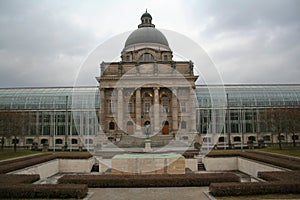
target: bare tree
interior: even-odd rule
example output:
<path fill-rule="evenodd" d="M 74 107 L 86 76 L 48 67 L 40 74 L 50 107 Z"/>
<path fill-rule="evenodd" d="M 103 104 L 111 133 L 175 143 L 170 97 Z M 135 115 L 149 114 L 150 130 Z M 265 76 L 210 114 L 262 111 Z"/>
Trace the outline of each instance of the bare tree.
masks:
<path fill-rule="evenodd" d="M 292 133 L 293 146 L 295 147 L 296 145 L 296 132 L 299 132 L 300 130 L 300 107 L 296 107 L 292 108 L 287 108 L 285 111 L 286 116 L 285 125 L 286 131 Z"/>
<path fill-rule="evenodd" d="M 266 111 L 261 113 L 261 117 L 260 117 L 275 134 L 276 134 L 278 138 L 278 142 L 280 150 L 282 150 L 282 142 L 281 133 L 283 133 L 286 129 L 285 130 L 286 116 L 286 110 L 283 108 L 275 108 L 267 110 Z"/>
<path fill-rule="evenodd" d="M 7 111 L 0 113 L 1 124 L 1 128 L 2 138 L 3 140 L 5 135 L 7 137 L 12 136 L 13 138 L 14 151 L 16 152 L 17 148 L 17 140 L 18 142 L 17 136 L 19 136 L 23 134 L 24 125 L 25 121 L 25 114 L 21 112 Z"/>
<path fill-rule="evenodd" d="M 278 137 L 279 147 L 281 150 L 282 148 L 282 140 L 281 133 L 292 133 L 293 135 L 292 140 L 293 138 L 293 146 L 296 146 L 296 132 L 300 131 L 300 108 L 298 107 L 293 107 L 291 108 L 275 108 L 267 110 L 261 114 L 261 118 Z"/>

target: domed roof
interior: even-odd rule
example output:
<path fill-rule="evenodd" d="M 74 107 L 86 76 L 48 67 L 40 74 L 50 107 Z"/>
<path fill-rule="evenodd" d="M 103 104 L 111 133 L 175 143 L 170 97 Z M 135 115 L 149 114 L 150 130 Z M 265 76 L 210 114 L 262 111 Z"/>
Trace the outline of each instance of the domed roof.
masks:
<path fill-rule="evenodd" d="M 141 17 L 141 24 L 138 25 L 138 29 L 132 32 L 126 40 L 124 50 L 128 49 L 128 47 L 132 46 L 136 47 L 138 44 L 139 46 L 148 45 L 162 47 L 169 50 L 169 45 L 167 40 L 163 33 L 156 29 L 154 24 L 152 24 L 152 18 L 150 14 L 146 11 Z"/>
<path fill-rule="evenodd" d="M 148 17 L 152 19 L 152 17 L 147 11 L 146 9 L 146 11 L 141 17 L 141 19 L 145 17 Z"/>
<path fill-rule="evenodd" d="M 142 44 L 146 43 L 157 44 L 163 45 L 169 47 L 168 41 L 167 40 L 163 33 L 161 32 L 157 29 L 153 27 L 141 27 L 131 33 L 127 39 L 125 43 L 125 48 L 131 45 L 138 44 Z"/>

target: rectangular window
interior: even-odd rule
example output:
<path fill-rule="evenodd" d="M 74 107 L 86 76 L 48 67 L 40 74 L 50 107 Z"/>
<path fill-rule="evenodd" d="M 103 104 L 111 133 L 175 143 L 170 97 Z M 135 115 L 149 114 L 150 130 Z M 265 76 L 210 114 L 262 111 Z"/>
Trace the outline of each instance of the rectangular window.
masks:
<path fill-rule="evenodd" d="M 128 112 L 131 113 L 133 112 L 133 104 L 132 103 L 128 103 Z"/>
<path fill-rule="evenodd" d="M 163 111 L 164 113 L 168 113 L 168 104 L 167 103 L 163 103 Z"/>
<path fill-rule="evenodd" d="M 150 103 L 145 103 L 145 107 L 144 110 L 145 112 L 149 112 L 150 110 Z"/>
<path fill-rule="evenodd" d="M 186 107 L 186 103 L 184 102 L 180 102 L 181 110 L 182 113 L 186 113 L 187 112 Z"/>
<path fill-rule="evenodd" d="M 236 112 L 231 112 L 230 115 L 230 119 L 233 120 L 238 120 L 238 113 Z"/>
<path fill-rule="evenodd" d="M 129 62 L 130 60 L 130 56 L 127 55 L 126 57 L 126 61 Z"/>
<path fill-rule="evenodd" d="M 164 57 L 164 61 L 168 61 L 168 56 L 166 55 L 164 55 L 163 59 Z"/>
<path fill-rule="evenodd" d="M 113 102 L 110 102 L 109 106 L 110 104 L 109 109 L 110 114 L 111 113 L 114 113 L 115 111 L 115 107 Z"/>

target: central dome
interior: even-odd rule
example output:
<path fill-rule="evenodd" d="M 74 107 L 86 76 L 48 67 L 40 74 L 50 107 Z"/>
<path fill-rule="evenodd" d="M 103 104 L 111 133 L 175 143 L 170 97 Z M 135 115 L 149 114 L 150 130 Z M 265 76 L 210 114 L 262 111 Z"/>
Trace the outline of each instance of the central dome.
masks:
<path fill-rule="evenodd" d="M 156 29 L 154 24 L 152 24 L 152 17 L 147 11 L 142 15 L 141 20 L 141 24 L 138 25 L 138 29 L 132 32 L 126 40 L 124 50 L 125 50 L 131 47 L 144 46 L 152 46 L 169 50 L 169 45 L 167 40 L 163 33 L 157 29 Z"/>
<path fill-rule="evenodd" d="M 163 45 L 168 47 L 169 45 L 167 40 L 165 36 L 160 31 L 153 27 L 143 27 L 136 30 L 130 34 L 125 43 L 125 48 L 131 45 L 140 44 L 150 43 L 153 44 L 158 44 Z"/>

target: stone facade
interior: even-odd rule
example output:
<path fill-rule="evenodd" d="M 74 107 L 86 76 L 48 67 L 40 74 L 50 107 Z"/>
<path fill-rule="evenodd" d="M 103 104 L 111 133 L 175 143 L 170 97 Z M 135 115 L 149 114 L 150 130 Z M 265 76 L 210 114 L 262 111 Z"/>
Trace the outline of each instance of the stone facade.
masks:
<path fill-rule="evenodd" d="M 138 29 L 129 36 L 121 53 L 121 62 L 111 62 L 113 63 L 101 62 L 101 74 L 97 79 L 100 85 L 100 132 L 106 133 L 108 137 L 114 138 L 118 135 L 122 134 L 135 135 L 145 135 L 145 125 L 150 123 L 150 135 L 159 134 L 179 134 L 184 135 L 190 133 L 194 133 L 196 129 L 195 100 L 195 82 L 198 77 L 194 75 L 193 68 L 194 66 L 192 61 L 174 61 L 172 52 L 168 45 L 167 41 L 163 34 L 154 27 L 148 13 L 143 15 Z"/>

